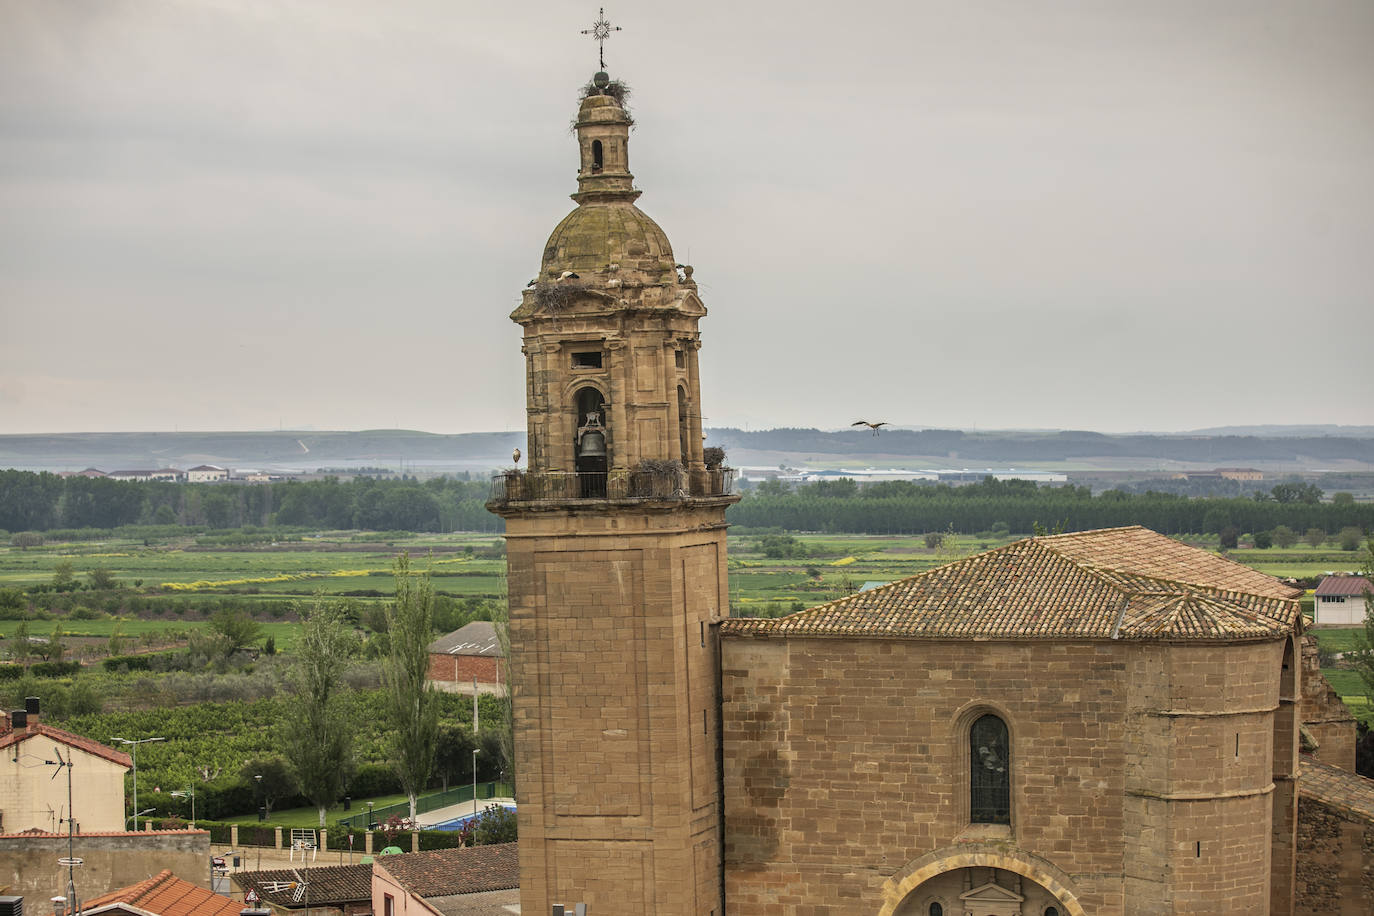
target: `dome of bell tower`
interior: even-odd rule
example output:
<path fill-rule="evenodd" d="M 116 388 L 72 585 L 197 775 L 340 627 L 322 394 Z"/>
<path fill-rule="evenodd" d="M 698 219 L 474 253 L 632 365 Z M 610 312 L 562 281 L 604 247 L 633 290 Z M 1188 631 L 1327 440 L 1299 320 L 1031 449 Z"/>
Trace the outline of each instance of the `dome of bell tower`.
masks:
<path fill-rule="evenodd" d="M 574 126 L 578 139 L 580 159 L 577 191 L 572 196 L 579 206 L 559 223 L 545 244 L 540 273 L 542 279 L 555 279 L 567 272 L 580 274 L 613 269 L 626 281 L 656 284 L 676 281 L 674 256 L 668 238 L 659 225 L 633 203 L 642 193 L 634 187 L 628 164 L 628 133 L 633 121 L 623 105 L 623 89 L 603 72 L 599 72 L 585 91 Z"/>

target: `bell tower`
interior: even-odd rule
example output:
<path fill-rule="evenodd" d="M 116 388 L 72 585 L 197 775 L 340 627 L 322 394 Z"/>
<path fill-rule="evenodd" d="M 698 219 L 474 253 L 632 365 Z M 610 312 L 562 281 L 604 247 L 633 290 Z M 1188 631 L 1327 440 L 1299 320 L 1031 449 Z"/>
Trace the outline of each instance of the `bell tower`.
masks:
<path fill-rule="evenodd" d="M 544 247 L 540 270 L 510 317 L 524 329 L 529 469 L 498 475 L 488 507 L 506 520 L 522 912 L 548 913 L 552 904 L 585 902 L 596 915 L 723 916 L 716 624 L 728 614 L 725 510 L 734 502 L 732 472 L 702 449 L 697 323 L 706 314 L 689 267 L 677 265 L 665 233 L 639 209 L 628 157 L 630 119 L 620 86 L 601 71 L 584 92 L 575 124 L 579 150 L 576 207 L 553 231 Z"/>

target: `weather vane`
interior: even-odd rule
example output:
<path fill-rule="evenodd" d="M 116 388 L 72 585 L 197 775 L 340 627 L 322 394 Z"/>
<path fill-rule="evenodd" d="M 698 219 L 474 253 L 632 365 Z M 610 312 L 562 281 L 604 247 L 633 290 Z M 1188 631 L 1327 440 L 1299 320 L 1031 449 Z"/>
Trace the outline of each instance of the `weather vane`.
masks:
<path fill-rule="evenodd" d="M 604 43 L 614 31 L 620 31 L 621 27 L 611 25 L 604 15 L 604 8 L 599 8 L 599 17 L 591 29 L 581 31 L 581 34 L 590 35 L 598 41 L 600 70 L 605 71 L 604 54 Z"/>

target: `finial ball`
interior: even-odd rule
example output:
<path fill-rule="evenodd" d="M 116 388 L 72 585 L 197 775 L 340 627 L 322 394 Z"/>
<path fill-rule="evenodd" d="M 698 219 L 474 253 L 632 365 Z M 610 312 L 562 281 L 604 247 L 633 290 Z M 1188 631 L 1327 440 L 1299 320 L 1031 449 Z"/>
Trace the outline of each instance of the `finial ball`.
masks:
<path fill-rule="evenodd" d="M 610 82 L 610 78 L 608 73 L 603 70 L 595 73 L 593 77 L 593 83 L 596 88 L 600 90 L 606 89 Z"/>

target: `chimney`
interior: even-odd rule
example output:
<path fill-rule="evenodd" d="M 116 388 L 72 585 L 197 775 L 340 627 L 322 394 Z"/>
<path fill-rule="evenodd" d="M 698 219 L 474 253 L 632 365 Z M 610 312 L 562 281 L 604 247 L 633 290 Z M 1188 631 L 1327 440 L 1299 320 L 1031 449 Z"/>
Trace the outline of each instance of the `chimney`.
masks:
<path fill-rule="evenodd" d="M 27 714 L 25 710 L 13 710 L 10 714 L 10 722 L 11 726 L 15 731 L 27 728 Z"/>
<path fill-rule="evenodd" d="M 31 724 L 37 724 L 40 719 L 40 698 L 35 696 L 25 697 L 25 710 Z"/>
<path fill-rule="evenodd" d="M 66 910 L 66 898 L 62 896 L 54 896 L 51 900 L 55 916 L 65 916 Z"/>

